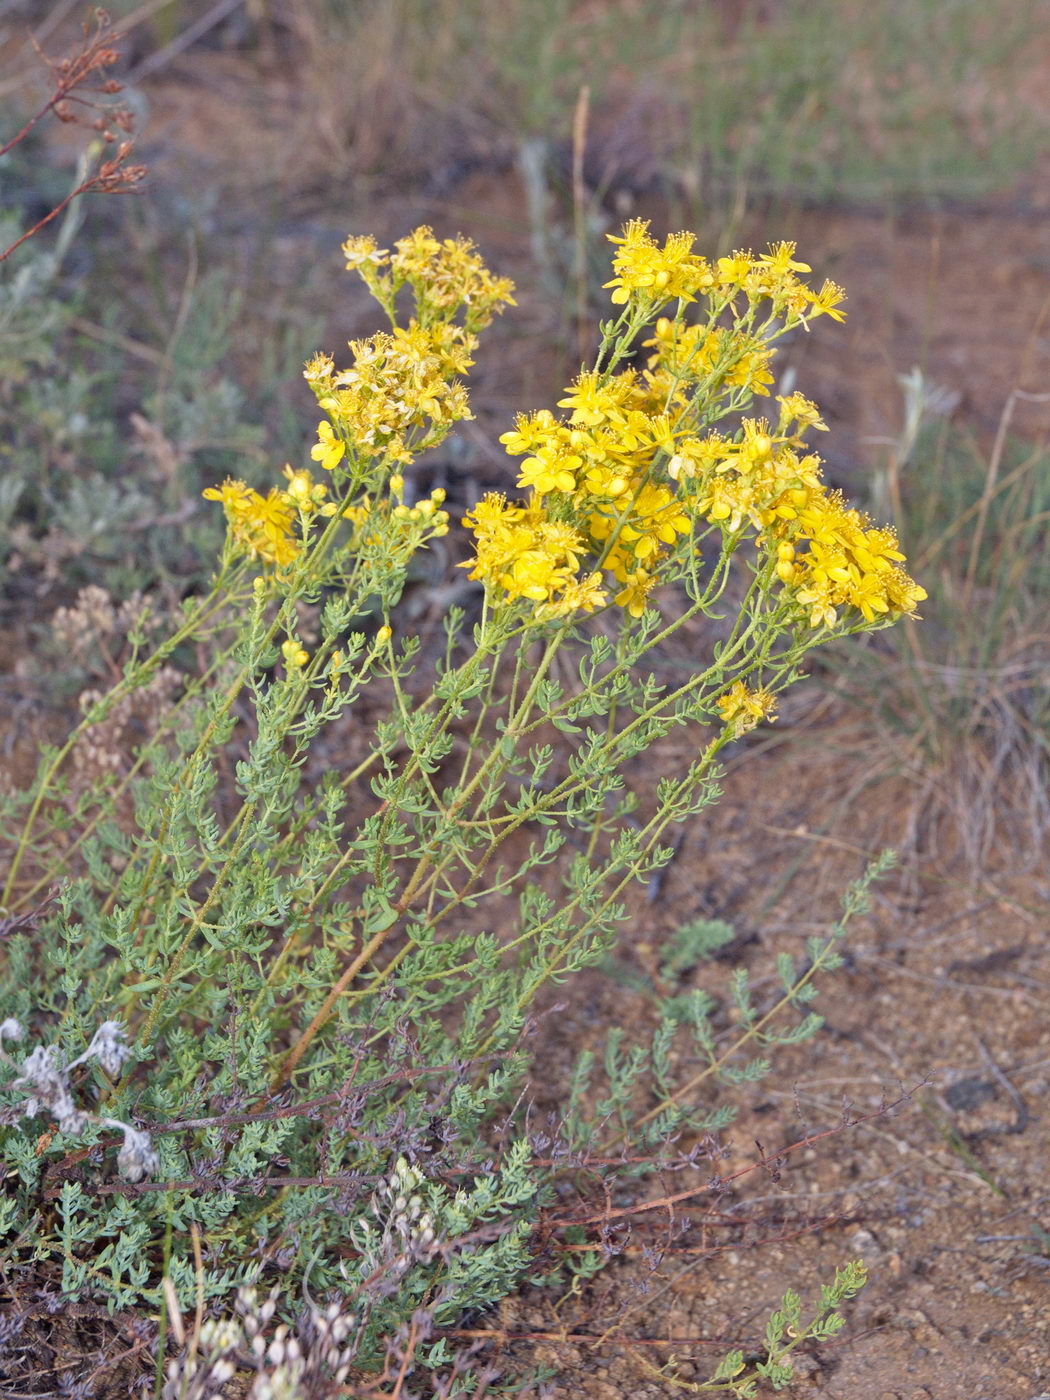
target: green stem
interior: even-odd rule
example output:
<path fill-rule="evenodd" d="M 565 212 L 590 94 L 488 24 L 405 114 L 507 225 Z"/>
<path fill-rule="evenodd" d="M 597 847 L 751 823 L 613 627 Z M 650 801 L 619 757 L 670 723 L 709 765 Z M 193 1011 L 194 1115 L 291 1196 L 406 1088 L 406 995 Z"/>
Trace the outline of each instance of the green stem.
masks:
<path fill-rule="evenodd" d="M 238 836 L 207 897 L 194 916 L 184 937 L 168 965 L 147 1017 L 137 1036 L 138 1043 L 148 1045 L 161 1008 L 167 999 L 173 981 L 194 939 L 217 900 L 233 868 L 248 837 L 255 805 L 253 801 L 246 807 Z"/>

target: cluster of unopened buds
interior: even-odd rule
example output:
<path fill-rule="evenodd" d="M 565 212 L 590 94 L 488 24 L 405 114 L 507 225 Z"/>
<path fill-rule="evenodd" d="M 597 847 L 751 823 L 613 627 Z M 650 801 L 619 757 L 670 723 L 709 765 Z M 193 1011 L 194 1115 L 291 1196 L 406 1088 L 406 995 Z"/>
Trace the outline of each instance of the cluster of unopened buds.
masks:
<path fill-rule="evenodd" d="M 402 1157 L 398 1157 L 388 1181 L 379 1184 L 373 1196 L 372 1210 L 384 1228 L 384 1237 L 398 1241 L 406 1248 L 414 1252 L 429 1253 L 437 1239 L 430 1214 L 425 1210 L 421 1196 L 416 1194 L 425 1181 L 422 1174 Z"/>
<path fill-rule="evenodd" d="M 448 533 L 448 513 L 441 509 L 447 495 L 443 488 L 435 488 L 428 497 L 421 498 L 413 506 L 404 503 L 405 485 L 404 475 L 399 472 L 394 474 L 389 481 L 390 492 L 398 501 L 392 512 L 395 519 L 414 522 L 425 521 L 432 527 L 431 533 L 437 537 Z"/>
<path fill-rule="evenodd" d="M 70 1063 L 64 1064 L 56 1047 L 39 1045 L 19 1063 L 4 1048 L 4 1042 L 18 1043 L 26 1037 L 24 1027 L 13 1017 L 0 1022 L 0 1062 L 16 1070 L 16 1076 L 6 1087 L 23 1095 L 10 1111 L 16 1119 L 48 1114 L 63 1134 L 80 1135 L 89 1123 L 121 1131 L 125 1139 L 116 1159 L 120 1173 L 133 1184 L 153 1175 L 159 1167 L 159 1159 L 148 1133 L 116 1119 L 94 1114 L 79 1107 L 73 1097 L 69 1076 L 76 1069 L 94 1059 L 110 1080 L 119 1078 L 124 1064 L 132 1053 L 119 1021 L 105 1021 L 99 1026 L 85 1051 Z"/>
<path fill-rule="evenodd" d="M 428 1259 L 437 1248 L 437 1235 L 432 1217 L 418 1192 L 426 1179 L 402 1157 L 398 1157 L 388 1179 L 379 1183 L 372 1196 L 371 1212 L 378 1224 L 379 1230 L 366 1219 L 359 1219 L 354 1226 L 358 1244 L 370 1270 L 382 1270 L 387 1281 L 393 1281 L 405 1274 L 414 1262 Z"/>
<path fill-rule="evenodd" d="M 355 1352 L 358 1329 L 356 1315 L 335 1301 L 322 1308 L 311 1302 L 295 1330 L 283 1322 L 269 1332 L 276 1310 L 278 1289 L 261 1301 L 255 1288 L 243 1287 L 237 1292 L 236 1315 L 206 1320 L 199 1329 L 194 1345 L 187 1345 L 184 1335 L 179 1355 L 168 1364 L 163 1400 L 210 1400 L 225 1393 L 224 1387 L 240 1372 L 254 1371 L 254 1377 L 245 1400 L 302 1400 L 324 1394 L 345 1384 Z M 182 1333 L 181 1318 L 175 1332 Z"/>

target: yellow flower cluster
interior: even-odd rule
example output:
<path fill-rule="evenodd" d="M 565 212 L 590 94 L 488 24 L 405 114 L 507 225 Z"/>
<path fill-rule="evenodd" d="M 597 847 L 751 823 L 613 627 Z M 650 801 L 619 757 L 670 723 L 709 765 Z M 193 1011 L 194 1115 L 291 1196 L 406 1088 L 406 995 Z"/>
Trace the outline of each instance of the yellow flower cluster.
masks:
<path fill-rule="evenodd" d="M 674 454 L 676 437 L 668 415 L 648 413 L 636 405 L 647 401 L 650 386 L 631 371 L 603 380 L 595 373 L 581 374 L 557 405 L 570 411 L 567 421 L 558 421 L 548 410 L 518 417 L 514 430 L 500 437 L 509 454 L 523 456 L 517 483 L 533 495 L 532 511 L 539 510 L 546 496 L 558 496 L 553 515 L 568 509 L 582 531 L 596 567 L 608 570 L 622 587 L 614 600 L 639 617 L 653 582 L 652 568 L 658 556 L 691 531 L 691 517 L 667 484 L 651 479 L 657 458 Z"/>
<path fill-rule="evenodd" d="M 221 487 L 208 487 L 203 493 L 204 498 L 221 502 L 226 517 L 229 535 L 235 548 L 249 557 L 279 568 L 287 568 L 299 554 L 300 544 L 293 531 L 298 509 L 295 497 L 289 492 L 275 486 L 264 497 L 241 481 L 228 478 Z M 301 473 L 304 477 L 309 478 L 309 473 Z"/>
<path fill-rule="evenodd" d="M 692 529 L 692 518 L 680 499 L 665 485 L 649 482 L 639 487 L 633 494 L 626 514 L 620 514 L 614 505 L 601 505 L 588 518 L 591 538 L 604 543 L 604 564 L 621 584 L 630 585 L 630 591 L 624 596 L 618 595 L 616 600 L 636 615 L 640 615 L 639 598 L 644 602 L 653 581 L 650 569 L 662 551 L 661 546 L 673 547 L 679 536 L 688 535 Z"/>
<path fill-rule="evenodd" d="M 552 411 L 523 414 L 500 440 L 510 455 L 521 458 L 517 483 L 527 496 L 520 504 L 490 494 L 463 520 L 474 534 L 475 556 L 464 565 L 500 599 L 527 601 L 542 618 L 590 611 L 612 600 L 635 617 L 643 614 L 651 590 L 692 536 L 720 530 L 734 547 L 748 531 L 812 627 L 834 626 L 845 609 L 868 621 L 913 610 L 925 593 L 906 575 L 893 531 L 878 529 L 824 485 L 819 458 L 803 441 L 810 430 L 825 430 L 817 407 L 798 393 L 779 397 L 777 421 L 745 418 L 731 438 L 713 427 L 752 395 L 770 395 L 773 334 L 821 313 L 840 319 L 841 290 L 829 282 L 816 292 L 799 279 L 810 267 L 796 259 L 794 243 L 775 243 L 762 255 L 740 252 L 710 262 L 694 252 L 692 234 L 673 234 L 658 246 L 644 221 L 631 220 L 614 239 L 613 300 L 628 308 L 602 352 L 626 324 L 633 335 L 651 318 L 646 368 L 581 372 Z M 448 527 L 442 493 L 407 507 L 400 467 L 445 437 L 454 423 L 472 416 L 460 377 L 470 367 L 479 329 L 512 299 L 512 285 L 491 275 L 468 239 L 439 240 L 423 225 L 387 251 L 370 238 L 348 238 L 342 251 L 390 315 L 392 329 L 351 343 L 352 365 L 338 371 L 330 355 L 317 355 L 305 369 L 326 418 L 319 425 L 311 459 L 366 494 L 340 508 L 356 529 L 351 545 L 365 568 L 380 571 Z M 309 475 L 285 469 L 289 488 L 264 498 L 233 481 L 212 495 L 223 502 L 237 546 L 272 563 L 285 563 L 295 556 L 294 514 L 333 513 Z M 666 302 L 705 300 L 697 325 L 658 314 Z M 406 287 L 415 298 L 415 314 L 405 328 L 395 322 L 395 301 Z"/>
<path fill-rule="evenodd" d="M 772 314 L 785 317 L 788 323 L 805 323 L 810 317 L 825 314 L 842 321 L 844 315 L 838 308 L 844 296 L 841 288 L 827 280 L 817 293 L 804 284 L 795 274 L 810 271 L 809 265 L 794 260 L 795 243 L 785 242 L 771 245 L 767 253 L 757 257 L 746 251 L 719 258 L 714 266 L 692 251 L 694 236 L 686 232 L 669 235 L 662 248 L 650 237 L 648 220 L 629 220 L 620 236 L 607 235 L 617 248 L 613 261 L 614 277 L 604 285 L 613 288 L 611 299 L 615 304 L 636 304 L 651 309 L 676 299 L 689 302 L 704 294 L 717 305 L 730 303 L 741 292 L 753 306 L 763 298 L 770 299 Z"/>
<path fill-rule="evenodd" d="M 424 325 L 449 321 L 462 307 L 467 328 L 473 332 L 482 328 L 506 305 L 513 305 L 514 284 L 509 279 L 494 277 L 487 269 L 471 240 L 461 237 L 439 241 L 425 224 L 395 243 L 393 252 L 379 248 L 372 237 L 349 237 L 343 245 L 347 268 L 357 271 L 394 321 L 394 303 L 400 290 L 408 284 L 416 298 L 416 318 Z"/>
<path fill-rule="evenodd" d="M 503 496 L 489 493 L 463 521 L 475 532 L 476 557 L 460 567 L 471 568 L 469 578 L 499 585 L 510 598 L 525 598 L 537 604 L 540 618 L 561 616 L 578 611 L 589 611 L 605 602 L 600 573 L 594 571 L 580 578 L 578 574 L 580 560 L 589 549 L 582 535 L 569 525 L 549 519 L 538 499 L 527 506 L 509 505 Z"/>
<path fill-rule="evenodd" d="M 692 302 L 700 291 L 715 288 L 715 275 L 706 260 L 692 252 L 695 236 L 685 232 L 669 235 L 662 250 L 650 236 L 648 221 L 633 219 L 626 224 L 621 236 L 607 235 L 618 248 L 613 260 L 614 277 L 604 285 L 613 288 L 611 299 L 615 304 L 626 304 L 634 297 L 665 301 L 677 298 Z"/>
<path fill-rule="evenodd" d="M 739 440 L 681 435 L 666 415 L 647 414 L 634 407 L 645 387 L 630 371 L 603 381 L 595 374 L 582 374 L 558 404 L 571 412 L 564 422 L 546 410 L 519 417 L 513 430 L 500 438 L 509 454 L 523 456 L 517 483 L 531 495 L 527 507 L 510 506 L 496 496 L 466 520 L 478 541 L 473 576 L 498 585 L 509 595 L 545 602 L 574 595 L 566 585 L 581 567 L 590 579 L 606 569 L 620 586 L 613 601 L 640 617 L 665 557 L 699 518 L 734 535 L 746 527 L 775 555 L 775 573 L 807 611 L 811 627 L 834 626 L 842 609 L 855 609 L 869 622 L 884 614 L 912 613 L 926 593 L 899 567 L 903 558 L 892 530 L 878 529 L 825 487 L 818 455 L 805 452 L 804 433 L 825 428 L 816 406 L 798 393 L 779 398 L 780 416 L 774 429 L 766 419 L 743 419 Z M 585 598 L 597 597 L 597 584 L 589 584 Z"/>
<path fill-rule="evenodd" d="M 799 602 L 809 609 L 811 626 L 834 626 L 840 608 L 856 608 L 868 623 L 888 614 L 913 614 L 926 593 L 901 566 L 904 559 L 892 528 L 874 526 L 864 514 L 846 505 L 839 493 L 826 493 L 818 497 L 799 513 L 800 537 L 808 543 L 808 551 L 792 560 L 793 570 L 789 580 Z"/>
<path fill-rule="evenodd" d="M 776 522 L 794 518 L 821 487 L 817 458 L 796 452 L 805 428 L 822 426 L 815 408 L 799 395 L 784 400 L 776 441 L 767 426 L 745 425 L 742 442 L 734 445 L 716 435 L 696 436 L 696 422 L 712 423 L 742 396 L 770 393 L 773 348 L 751 314 L 761 299 L 769 300 L 768 315 L 793 324 L 822 313 L 840 319 L 841 290 L 830 283 L 815 293 L 798 278 L 809 266 L 796 260 L 794 243 L 776 243 L 762 256 L 739 252 L 711 263 L 694 252 L 691 233 L 672 234 L 661 247 L 651 238 L 647 221 L 632 220 L 614 237 L 612 300 L 652 316 L 668 301 L 707 299 L 709 316 L 696 326 L 658 316 L 646 346 L 653 351 L 644 372 L 582 373 L 557 403 L 567 414 L 561 421 L 548 410 L 521 416 L 501 440 L 509 454 L 522 457 L 517 484 L 529 494 L 529 519 L 566 522 L 587 545 L 588 561 L 573 567 L 609 572 L 620 587 L 614 601 L 637 617 L 643 612 L 663 560 L 692 529 L 697 518 L 736 532 L 747 520 L 760 533 Z M 503 581 L 517 575 L 500 567 L 494 551 L 503 534 L 482 538 L 477 515 L 467 520 L 479 537 L 478 576 L 501 584 L 512 597 L 532 595 Z M 541 569 L 536 556 L 544 556 L 552 577 L 563 579 L 567 558 L 546 551 L 539 535 L 525 549 L 527 570 Z M 718 326 L 717 317 L 727 308 L 737 316 L 735 326 Z M 745 297 L 749 310 L 737 314 L 737 297 Z"/>
<path fill-rule="evenodd" d="M 455 422 L 471 417 L 465 388 L 459 378 L 471 365 L 479 330 L 512 298 L 513 284 L 490 274 L 469 240 L 437 241 L 425 226 L 397 243 L 392 256 L 369 238 L 349 239 L 344 248 L 348 267 L 356 267 L 390 313 L 392 329 L 351 343 L 352 365 L 338 371 L 331 356 L 318 353 L 304 369 L 324 413 L 310 457 L 326 472 L 349 477 L 356 490 L 390 489 L 375 505 L 366 493 L 354 504 L 327 502 L 328 486 L 314 482 L 310 470 L 284 468 L 285 483 L 264 496 L 237 479 L 203 491 L 206 498 L 222 503 L 234 550 L 283 570 L 300 555 L 311 517 L 342 515 L 356 526 L 349 549 L 369 554 L 363 565 L 378 571 L 404 563 L 407 555 L 426 540 L 448 533 L 443 490 L 410 507 L 404 503 L 404 478 L 394 469 L 443 439 Z M 406 284 L 415 292 L 417 316 L 404 328 L 394 320 L 394 298 Z M 301 665 L 299 649 L 285 649 L 286 662 Z"/>
<path fill-rule="evenodd" d="M 439 324 L 426 329 L 414 322 L 407 328 L 396 328 L 350 344 L 354 362 L 350 368 L 336 372 L 331 356 L 319 354 L 306 365 L 305 376 L 331 421 L 318 424 L 318 439 L 310 454 L 325 470 L 334 471 L 348 455 L 358 462 L 378 458 L 408 464 L 416 453 L 440 441 L 454 423 L 471 417 L 465 386 L 455 377 L 469 368 L 477 337 L 454 324 Z"/>
<path fill-rule="evenodd" d="M 926 593 L 901 567 L 904 558 L 893 529 L 876 527 L 860 512 L 846 505 L 839 492 L 829 492 L 823 479 L 818 455 L 799 455 L 805 430 L 825 427 L 814 404 L 797 394 L 781 399 L 781 419 L 775 434 L 766 420 L 743 420 L 740 442 L 733 443 L 717 438 L 682 443 L 668 469 L 676 476 L 695 479 L 687 493 L 699 514 L 734 533 L 748 523 L 776 552 L 776 573 L 808 611 L 810 626 L 835 626 L 840 608 L 855 608 L 868 623 L 885 614 L 912 614 Z"/>

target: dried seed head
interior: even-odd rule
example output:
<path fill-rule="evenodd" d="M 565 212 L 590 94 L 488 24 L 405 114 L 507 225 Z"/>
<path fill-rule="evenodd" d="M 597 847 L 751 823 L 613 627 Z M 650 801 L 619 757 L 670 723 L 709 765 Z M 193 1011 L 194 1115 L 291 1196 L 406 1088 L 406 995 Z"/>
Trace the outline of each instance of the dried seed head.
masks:
<path fill-rule="evenodd" d="M 153 1146 L 150 1134 L 122 1124 L 125 1137 L 123 1146 L 117 1157 L 118 1169 L 128 1182 L 136 1183 L 155 1174 L 159 1168 L 159 1156 Z"/>
<path fill-rule="evenodd" d="M 87 1054 L 94 1056 L 106 1074 L 112 1079 L 118 1078 L 125 1062 L 132 1054 L 131 1048 L 126 1042 L 124 1029 L 119 1021 L 105 1021 L 97 1029 L 88 1048 Z"/>

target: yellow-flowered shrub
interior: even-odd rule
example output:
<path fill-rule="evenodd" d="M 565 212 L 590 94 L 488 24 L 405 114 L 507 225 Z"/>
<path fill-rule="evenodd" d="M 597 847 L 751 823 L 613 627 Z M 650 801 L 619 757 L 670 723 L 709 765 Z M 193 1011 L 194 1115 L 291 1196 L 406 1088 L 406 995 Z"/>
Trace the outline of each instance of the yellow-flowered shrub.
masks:
<path fill-rule="evenodd" d="M 841 319 L 839 288 L 809 289 L 791 244 L 707 261 L 684 233 L 657 244 L 636 220 L 614 239 L 612 307 L 596 359 L 550 405 L 523 412 L 501 437 L 508 456 L 506 489 L 459 503 L 455 528 L 443 490 L 421 490 L 416 462 L 472 414 L 464 380 L 486 325 L 513 300 L 511 283 L 490 273 L 471 244 L 420 228 L 388 249 L 351 237 L 343 252 L 386 311 L 389 327 L 305 366 L 320 414 L 315 435 L 265 492 L 232 478 L 203 493 L 225 513 L 227 543 L 209 593 L 184 600 L 170 635 L 151 650 L 144 628 L 129 636 L 112 691 L 85 697 L 85 716 L 64 745 L 48 752 L 12 837 L 0 907 L 33 933 L 5 941 L 20 969 L 0 1030 L 13 1045 L 34 1005 L 50 1040 L 19 1062 L 0 1044 L 13 1102 L 0 1126 L 0 1151 L 19 1165 L 9 1264 L 53 1256 L 69 1279 L 123 1309 L 170 1291 L 188 1308 L 221 1294 L 263 1258 L 290 1297 L 309 1287 L 349 1299 L 356 1315 L 355 1367 L 381 1369 L 385 1344 L 426 1306 L 427 1337 L 535 1275 L 534 1209 L 563 1162 L 638 1162 L 673 1133 L 708 1134 L 732 1118 L 734 1085 L 767 1072 L 767 1049 L 815 1035 L 814 978 L 835 966 L 845 919 L 778 964 L 784 994 L 758 1015 L 742 967 L 732 977 L 739 1022 L 714 1026 L 704 1004 L 666 1016 L 651 1045 L 605 1057 L 606 1094 L 566 1111 L 558 1150 L 539 1162 L 521 1114 L 530 1017 L 539 992 L 608 956 L 637 891 L 673 857 L 672 832 L 717 800 L 720 753 L 765 721 L 818 645 L 913 613 L 924 592 L 907 576 L 896 538 L 827 488 L 810 438 L 826 430 L 816 406 L 800 394 L 774 395 L 776 340 L 823 317 Z M 90 1150 L 102 1160 L 115 1125 L 128 1135 L 115 1163 L 137 1188 L 127 1199 L 88 1190 L 99 1169 L 43 1199 L 51 1167 L 18 1125 L 48 1103 L 70 1137 L 91 1129 Z M 98 787 L 74 794 L 63 779 L 159 683 L 173 699 L 131 756 L 109 751 Z M 445 646 L 425 648 L 401 599 L 425 548 L 463 570 L 428 598 L 446 631 Z M 77 1107 L 58 1067 L 80 1068 L 93 1052 L 108 1062 L 104 1118 Z M 691 732 L 658 782 L 648 755 L 675 728 Z M 405 1154 L 430 1163 L 436 1122 L 453 1171 L 426 1181 Z M 690 665 L 668 668 L 662 644 L 695 620 Z M 148 1173 L 161 1174 L 172 1190 L 137 1189 Z M 863 907 L 864 881 L 846 899 L 846 917 Z M 743 1360 L 722 1365 L 750 1393 Z M 135 1237 L 119 1258 L 104 1241 Z"/>

